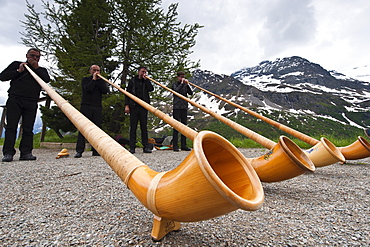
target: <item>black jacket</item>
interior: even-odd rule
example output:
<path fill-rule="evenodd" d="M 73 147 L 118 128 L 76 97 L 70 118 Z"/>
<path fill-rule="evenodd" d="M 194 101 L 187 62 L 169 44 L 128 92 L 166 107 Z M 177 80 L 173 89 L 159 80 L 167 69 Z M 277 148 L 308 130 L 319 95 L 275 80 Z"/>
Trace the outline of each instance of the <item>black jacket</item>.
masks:
<path fill-rule="evenodd" d="M 28 71 L 26 68 L 23 72 L 19 73 L 17 70 L 22 62 L 14 61 L 5 69 L 0 73 L 0 81 L 6 81 L 10 80 L 10 87 L 8 91 L 9 96 L 18 97 L 31 100 L 38 100 L 40 95 L 41 87 Z M 46 69 L 42 67 L 36 68 L 38 69 L 33 69 L 31 65 L 27 64 L 43 81 L 47 83 L 50 81 L 50 77 Z"/>
<path fill-rule="evenodd" d="M 177 92 L 186 97 L 188 96 L 186 95 L 192 95 L 193 93 L 189 85 L 178 81 L 177 81 L 173 83 L 172 89 Z M 178 109 L 183 110 L 187 110 L 188 108 L 188 102 L 175 95 L 173 95 L 173 108 L 174 110 Z"/>
<path fill-rule="evenodd" d="M 149 92 L 153 91 L 154 89 L 153 85 L 151 84 L 150 80 L 146 79 L 140 79 L 139 80 L 138 75 L 132 78 L 131 78 L 129 82 L 126 90 L 130 93 L 141 99 L 147 103 L 149 104 L 150 102 Z M 131 107 L 138 105 L 135 101 L 133 101 L 130 97 L 126 96 L 125 99 L 125 105 L 129 105 Z"/>
<path fill-rule="evenodd" d="M 88 76 L 90 77 L 84 77 L 82 80 L 82 98 L 81 105 L 86 105 L 97 106 L 101 107 L 102 99 L 102 94 L 106 94 L 110 91 L 109 90 L 107 83 L 103 80 L 101 79 L 95 80 L 94 81 L 92 76 Z"/>

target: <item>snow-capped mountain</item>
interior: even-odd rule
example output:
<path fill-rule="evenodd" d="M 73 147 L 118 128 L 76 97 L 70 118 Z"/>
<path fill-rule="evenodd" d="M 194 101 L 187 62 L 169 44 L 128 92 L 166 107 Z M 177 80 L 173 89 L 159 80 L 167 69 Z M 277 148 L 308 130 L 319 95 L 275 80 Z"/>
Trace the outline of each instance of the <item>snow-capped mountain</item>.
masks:
<path fill-rule="evenodd" d="M 334 71 L 329 72 L 317 64 L 311 63 L 307 60 L 300 57 L 288 57 L 290 58 L 277 59 L 273 62 L 265 61 L 254 67 L 243 69 L 232 74 L 231 76 L 241 81 L 246 85 L 253 86 L 262 91 L 267 91 L 284 93 L 297 92 L 302 92 L 314 94 L 321 94 L 324 92 L 339 96 L 350 103 L 358 103 L 369 100 L 370 96 L 370 83 L 357 80 Z"/>
<path fill-rule="evenodd" d="M 357 128 L 363 128 L 370 125 L 370 83 L 333 71 L 328 71 L 319 65 L 300 57 L 295 56 L 271 61 L 264 61 L 254 67 L 242 69 L 231 74 L 231 76 L 215 74 L 209 71 L 196 70 L 193 74 L 192 81 L 201 87 L 241 105 L 266 114 L 275 114 L 282 118 L 286 115 L 291 117 L 300 118 L 304 117 L 326 119 L 344 126 L 353 126 Z M 228 117 L 237 116 L 241 111 L 207 94 L 197 91 L 194 100 Z M 303 128 L 309 122 L 307 119 L 302 122 L 302 126 L 296 126 Z"/>

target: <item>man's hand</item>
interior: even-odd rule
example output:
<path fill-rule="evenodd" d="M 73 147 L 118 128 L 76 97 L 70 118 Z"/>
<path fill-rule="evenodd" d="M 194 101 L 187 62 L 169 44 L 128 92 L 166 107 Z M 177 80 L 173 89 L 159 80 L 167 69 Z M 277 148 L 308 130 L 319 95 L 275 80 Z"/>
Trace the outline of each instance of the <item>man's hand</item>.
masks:
<path fill-rule="evenodd" d="M 98 77 L 99 73 L 100 72 L 97 72 L 93 73 L 93 80 L 97 80 L 101 77 Z"/>
<path fill-rule="evenodd" d="M 125 108 L 125 113 L 129 114 L 130 113 L 130 109 L 129 105 L 126 105 Z"/>
<path fill-rule="evenodd" d="M 28 59 L 28 63 L 35 69 L 39 68 L 38 61 L 34 59 Z"/>
<path fill-rule="evenodd" d="M 22 73 L 25 69 L 24 65 L 28 64 L 25 62 L 24 62 L 20 64 L 18 69 L 16 70 L 20 73 Z"/>

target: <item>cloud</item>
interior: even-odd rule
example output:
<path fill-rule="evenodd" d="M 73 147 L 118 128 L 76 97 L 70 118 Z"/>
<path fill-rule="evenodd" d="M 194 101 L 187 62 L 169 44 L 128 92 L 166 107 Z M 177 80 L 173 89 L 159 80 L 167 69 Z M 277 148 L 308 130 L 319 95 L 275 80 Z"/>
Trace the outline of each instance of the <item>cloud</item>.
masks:
<path fill-rule="evenodd" d="M 26 13 L 26 9 L 25 2 L 21 1 L 7 0 L 1 0 L 0 11 L 1 15 L 0 18 L 2 25 L 0 25 L 0 31 L 2 35 L 0 37 L 0 44 L 4 45 L 8 45 L 20 42 L 20 35 L 19 33 L 22 29 L 22 25 L 21 20 L 24 20 L 24 13 Z"/>
<path fill-rule="evenodd" d="M 367 31 L 370 27 L 370 2 L 365 0 L 329 0 L 325 1 L 319 0 L 276 0 L 272 1 L 264 0 L 235 0 L 227 3 L 217 0 L 212 1 L 180 0 L 178 10 L 180 22 L 190 24 L 199 23 L 205 26 L 200 29 L 192 58 L 196 60 L 200 59 L 202 68 L 218 73 L 229 74 L 244 67 L 255 66 L 261 61 L 296 55 L 306 58 L 313 62 L 321 64 L 327 69 L 335 69 L 339 71 L 352 66 L 351 64 L 365 65 L 370 63 L 367 55 L 370 51 L 370 35 Z M 164 6 L 173 1 L 163 0 Z"/>
<path fill-rule="evenodd" d="M 293 46 L 303 46 L 313 40 L 315 36 L 317 26 L 317 22 L 315 18 L 315 11 L 310 0 L 302 0 L 298 1 L 294 0 L 280 0 L 278 1 L 270 1 L 264 4 L 266 11 L 263 17 L 265 20 L 261 29 L 258 33 L 258 38 L 261 47 L 264 51 L 263 55 L 270 57 Z"/>
<path fill-rule="evenodd" d="M 334 69 L 338 71 L 351 67 L 370 65 L 368 55 L 370 51 L 370 35 L 368 31 L 370 27 L 370 2 L 366 0 L 271 0 L 235 0 L 226 2 L 219 0 L 163 0 L 162 5 L 166 11 L 170 3 L 178 2 L 178 20 L 183 24 L 191 24 L 198 23 L 204 26 L 196 37 L 196 42 L 191 59 L 201 61 L 201 69 L 210 70 L 216 73 L 230 74 L 242 68 L 254 66 L 264 60 L 270 60 L 290 56 L 301 56 L 313 62 L 320 64 L 327 69 Z M 4 24 L 0 26 L 0 48 L 3 52 L 3 58 L 0 62 L 0 70 L 6 66 L 10 61 L 24 58 L 25 47 L 21 45 L 19 32 L 23 31 L 20 21 L 25 19 L 24 15 L 27 11 L 24 1 L 2 0 L 0 21 Z M 42 11 L 40 0 L 30 0 L 31 4 L 38 6 L 37 10 Z"/>
<path fill-rule="evenodd" d="M 178 12 L 179 13 L 178 20 L 182 23 L 192 24 L 197 23 L 204 26 L 200 31 L 196 38 L 197 42 L 194 48 L 194 53 L 190 58 L 201 61 L 202 69 L 214 70 L 212 68 L 219 68 L 218 73 L 230 73 L 246 65 L 246 61 L 253 57 L 248 54 L 254 54 L 260 50 L 257 38 L 255 34 L 260 25 L 260 13 L 261 11 L 259 1 L 247 1 L 237 0 L 226 3 L 219 0 L 205 0 L 201 1 L 190 0 L 186 1 L 179 1 Z M 172 1 L 170 0 L 163 1 L 165 7 Z"/>

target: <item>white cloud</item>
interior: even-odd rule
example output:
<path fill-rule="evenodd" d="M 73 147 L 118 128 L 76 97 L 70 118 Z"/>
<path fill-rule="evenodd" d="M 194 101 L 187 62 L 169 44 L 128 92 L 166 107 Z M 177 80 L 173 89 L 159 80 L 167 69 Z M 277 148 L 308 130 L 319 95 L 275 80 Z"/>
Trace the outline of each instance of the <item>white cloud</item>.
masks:
<path fill-rule="evenodd" d="M 179 0 L 178 14 L 180 22 L 192 24 L 196 22 L 205 26 L 199 33 L 192 58 L 201 60 L 202 69 L 210 70 L 216 73 L 222 73 L 229 74 L 241 68 L 253 66 L 264 60 L 274 60 L 279 57 L 301 56 L 313 62 L 320 64 L 326 69 L 339 71 L 358 66 L 363 66 L 370 63 L 367 55 L 370 51 L 369 47 L 370 35 L 367 31 L 370 27 L 370 2 L 365 0 L 340 1 L 328 0 L 324 1 L 318 0 L 276 0 L 272 1 L 264 0 L 236 0 L 228 2 L 215 0 L 204 0 L 199 3 L 195 0 Z M 164 6 L 168 5 L 172 0 L 164 0 Z"/>
<path fill-rule="evenodd" d="M 265 56 L 270 57 L 274 56 L 282 51 L 286 51 L 291 47 L 302 47 L 310 43 L 316 37 L 312 34 L 316 33 L 317 23 L 314 14 L 314 9 L 311 4 L 311 0 L 303 0 L 299 1 L 291 0 L 281 0 L 279 1 L 272 1 L 265 5 L 266 12 L 264 14 L 265 20 L 262 27 L 257 34 Z"/>
<path fill-rule="evenodd" d="M 201 68 L 219 74 L 229 74 L 242 68 L 254 66 L 264 60 L 271 60 L 291 56 L 300 56 L 320 65 L 329 70 L 346 71 L 354 67 L 370 65 L 368 55 L 370 51 L 370 35 L 368 31 L 370 27 L 370 2 L 366 0 L 324 0 L 236 0 L 227 2 L 219 0 L 176 0 L 162 0 L 165 10 L 170 3 L 178 2 L 178 20 L 184 23 L 191 24 L 198 23 L 205 26 L 199 32 L 191 59 L 201 61 Z M 0 30 L 2 34 L 0 38 L 0 48 L 3 52 L 3 57 L 0 61 L 0 71 L 14 60 L 22 59 L 27 48 L 20 44 L 20 37 L 19 32 L 23 31 L 20 20 L 24 20 L 24 15 L 26 11 L 25 1 L 1 0 L 0 10 L 2 14 L 0 18 L 1 23 Z M 30 0 L 31 4 L 41 5 L 41 0 Z"/>
<path fill-rule="evenodd" d="M 7 0 L 1 0 L 0 9 L 0 14 L 1 12 L 0 18 L 1 22 L 0 29 L 1 36 L 0 37 L 0 45 L 15 45 L 20 42 L 19 33 L 22 29 L 22 23 L 19 21 L 24 19 L 24 14 L 26 10 L 25 2 L 21 1 Z"/>

